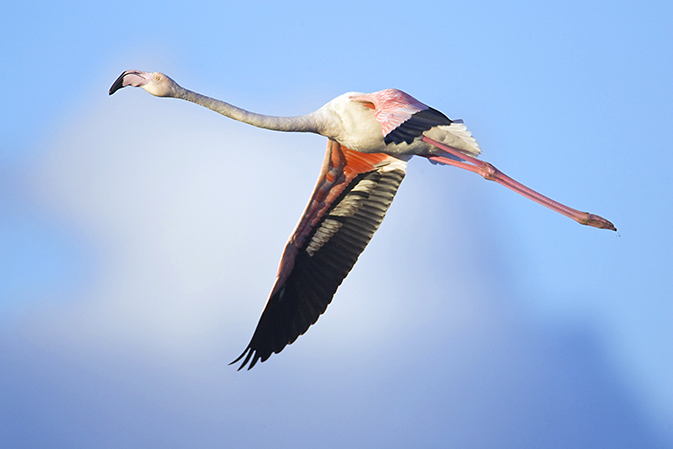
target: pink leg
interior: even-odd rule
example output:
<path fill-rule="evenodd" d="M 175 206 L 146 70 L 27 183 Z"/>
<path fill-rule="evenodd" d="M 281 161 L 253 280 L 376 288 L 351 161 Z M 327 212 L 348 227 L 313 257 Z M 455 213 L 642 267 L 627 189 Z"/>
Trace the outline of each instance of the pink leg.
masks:
<path fill-rule="evenodd" d="M 607 220 L 599 216 L 576 210 L 555 201 L 529 188 L 507 176 L 491 164 L 477 159 L 433 140 L 424 136 L 422 140 L 466 161 L 467 162 L 456 161 L 452 159 L 440 156 L 432 155 L 425 155 L 423 156 L 433 161 L 462 168 L 480 175 L 486 179 L 494 181 L 522 195 L 570 218 L 582 224 L 604 229 L 616 230 L 613 224 Z"/>

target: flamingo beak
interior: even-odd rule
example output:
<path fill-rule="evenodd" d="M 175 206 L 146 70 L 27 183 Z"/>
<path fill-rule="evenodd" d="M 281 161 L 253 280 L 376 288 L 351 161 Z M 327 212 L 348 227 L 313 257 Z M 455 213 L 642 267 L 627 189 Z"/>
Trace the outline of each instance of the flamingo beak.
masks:
<path fill-rule="evenodd" d="M 113 94 L 118 90 L 129 85 L 135 87 L 141 87 L 145 85 L 150 81 L 152 77 L 150 73 L 146 72 L 139 71 L 133 70 L 127 70 L 120 75 L 111 87 L 109 91 L 109 95 Z"/>

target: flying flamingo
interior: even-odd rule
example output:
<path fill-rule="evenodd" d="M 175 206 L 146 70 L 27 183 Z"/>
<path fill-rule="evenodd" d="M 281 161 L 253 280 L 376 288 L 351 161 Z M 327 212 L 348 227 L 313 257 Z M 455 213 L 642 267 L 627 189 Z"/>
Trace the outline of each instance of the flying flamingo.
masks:
<path fill-rule="evenodd" d="M 126 86 L 140 87 L 155 96 L 179 98 L 198 104 L 228 117 L 257 127 L 281 131 L 318 133 L 328 138 L 327 151 L 317 183 L 307 206 L 285 247 L 274 286 L 249 345 L 233 363 L 243 360 L 239 370 L 248 365 L 249 370 L 259 361 L 264 362 L 274 353 L 279 353 L 307 330 L 326 309 L 337 289 L 349 272 L 381 223 L 406 172 L 407 162 L 414 155 L 427 158 L 434 163 L 456 166 L 479 174 L 485 178 L 499 183 L 582 224 L 617 231 L 612 223 L 599 216 L 575 210 L 550 199 L 509 178 L 489 163 L 475 159 L 481 151 L 476 141 L 460 120 L 452 120 L 400 90 L 390 89 L 368 94 L 351 92 L 339 96 L 312 113 L 295 117 L 278 117 L 255 114 L 226 103 L 185 89 L 164 74 L 130 70 L 122 73 L 109 90 L 109 95 Z"/>

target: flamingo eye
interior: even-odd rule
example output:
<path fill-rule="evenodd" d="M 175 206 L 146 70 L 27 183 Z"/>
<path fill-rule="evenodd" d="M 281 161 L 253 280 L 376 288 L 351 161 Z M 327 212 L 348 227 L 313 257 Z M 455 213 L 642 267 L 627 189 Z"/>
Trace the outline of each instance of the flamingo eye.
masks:
<path fill-rule="evenodd" d="M 158 81 L 162 78 L 158 75 L 155 75 L 155 80 Z"/>

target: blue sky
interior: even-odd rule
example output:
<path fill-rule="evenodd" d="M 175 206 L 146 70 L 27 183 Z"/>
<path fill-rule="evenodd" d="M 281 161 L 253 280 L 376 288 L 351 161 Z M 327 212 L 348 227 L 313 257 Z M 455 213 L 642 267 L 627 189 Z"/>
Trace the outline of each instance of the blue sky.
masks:
<path fill-rule="evenodd" d="M 98 3 L 4 2 L 2 6 L 0 104 L 0 446 L 5 447 L 358 447 L 673 447 L 673 340 L 671 204 L 671 120 L 673 116 L 673 8 L 669 2 L 328 2 Z M 399 88 L 454 118 L 462 118 L 481 144 L 483 158 L 522 182 L 568 205 L 605 216 L 617 225 L 618 234 L 584 227 L 472 174 L 414 159 L 383 225 L 319 322 L 281 354 L 245 373 L 227 366 L 246 346 L 269 293 L 284 244 L 305 205 L 317 177 L 326 142 L 321 136 L 280 134 L 248 127 L 184 102 L 156 98 L 131 88 L 108 97 L 109 86 L 125 69 L 163 71 L 188 88 L 263 114 L 305 114 L 344 92 Z"/>

